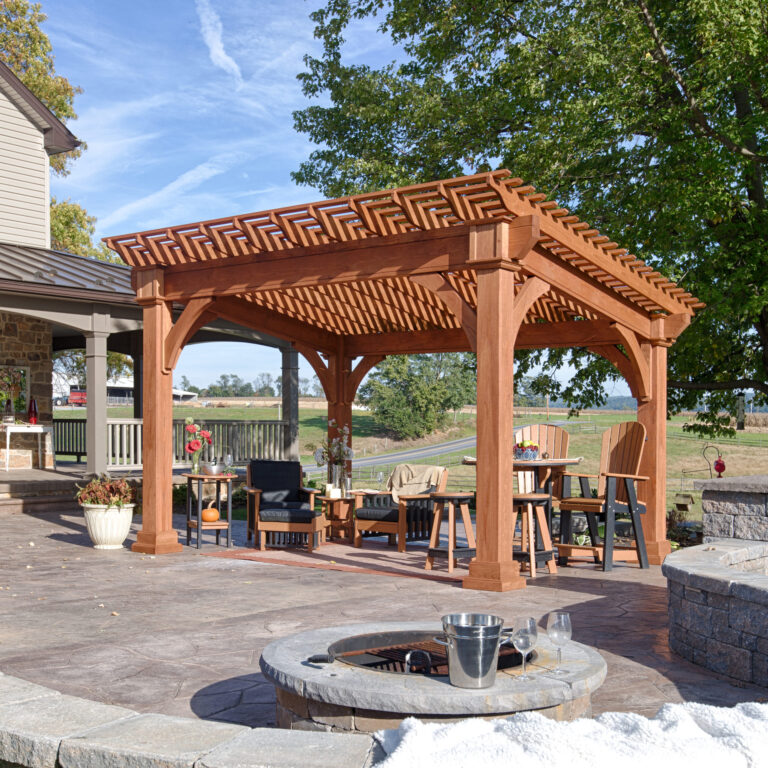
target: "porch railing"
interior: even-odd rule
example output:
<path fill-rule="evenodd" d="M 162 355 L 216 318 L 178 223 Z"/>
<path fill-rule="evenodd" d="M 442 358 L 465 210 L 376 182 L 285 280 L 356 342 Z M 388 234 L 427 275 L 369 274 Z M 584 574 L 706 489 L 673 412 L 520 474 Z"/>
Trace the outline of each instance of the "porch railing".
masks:
<path fill-rule="evenodd" d="M 282 459 L 286 421 L 250 421 L 204 420 L 204 427 L 211 432 L 213 445 L 205 447 L 202 456 L 204 461 L 223 461 L 227 455 L 231 455 L 233 463 L 241 464 L 253 458 Z M 142 467 L 142 441 L 143 423 L 142 419 L 122 418 L 107 419 L 107 469 L 137 469 Z M 55 450 L 57 455 L 75 455 L 78 461 L 86 454 L 86 419 L 61 419 L 53 421 Z M 173 420 L 173 447 L 174 467 L 187 465 L 191 462 L 185 451 L 185 421 Z"/>

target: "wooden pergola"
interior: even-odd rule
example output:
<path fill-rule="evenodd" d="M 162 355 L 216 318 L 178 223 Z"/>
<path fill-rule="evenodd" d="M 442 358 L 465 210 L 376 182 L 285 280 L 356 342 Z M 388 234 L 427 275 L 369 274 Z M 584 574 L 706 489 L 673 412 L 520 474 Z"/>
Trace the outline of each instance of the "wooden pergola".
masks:
<path fill-rule="evenodd" d="M 505 170 L 109 238 L 105 240 L 133 269 L 134 287 L 144 315 L 144 478 L 143 521 L 134 550 L 159 554 L 181 549 L 171 518 L 171 376 L 186 340 L 217 316 L 289 341 L 312 365 L 326 393 L 330 416 L 340 425 L 351 424 L 352 403 L 363 376 L 388 354 L 470 351 L 477 352 L 477 556 L 463 582 L 466 588 L 505 590 L 525 586 L 512 556 L 513 358 L 514 348 L 583 347 L 609 360 L 622 373 L 638 403 L 638 418 L 648 430 L 642 470 L 648 477 L 644 526 L 650 562 L 659 564 L 668 552 L 665 517 L 667 351 L 701 303 L 615 243 Z M 185 304 L 181 317 L 172 323 L 171 305 Z"/>

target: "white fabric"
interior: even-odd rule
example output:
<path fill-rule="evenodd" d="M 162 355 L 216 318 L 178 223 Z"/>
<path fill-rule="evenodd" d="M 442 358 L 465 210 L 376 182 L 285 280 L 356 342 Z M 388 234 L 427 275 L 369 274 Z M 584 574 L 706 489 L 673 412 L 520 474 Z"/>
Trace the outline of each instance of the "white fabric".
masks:
<path fill-rule="evenodd" d="M 688 704 L 665 704 L 652 719 L 632 713 L 605 713 L 593 719 L 581 719 L 570 722 L 556 722 L 535 713 L 522 713 L 511 718 L 492 720 L 470 719 L 450 724 L 423 723 L 414 718 L 405 719 L 398 730 L 380 731 L 375 735 L 388 757 L 375 768 L 652 768 L 768 768 L 768 704 L 746 703 L 728 709 L 688 702 Z"/>
<path fill-rule="evenodd" d="M 437 486 L 444 471 L 444 467 L 416 464 L 400 464 L 395 467 L 387 482 L 387 488 L 390 492 L 394 502 L 398 504 L 400 495 L 412 495 L 423 494 L 432 486 Z"/>

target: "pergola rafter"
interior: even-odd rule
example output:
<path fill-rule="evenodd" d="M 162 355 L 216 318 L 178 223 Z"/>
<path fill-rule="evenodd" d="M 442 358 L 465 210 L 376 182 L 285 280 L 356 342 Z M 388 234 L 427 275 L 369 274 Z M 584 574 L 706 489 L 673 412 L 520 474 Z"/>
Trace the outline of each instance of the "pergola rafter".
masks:
<path fill-rule="evenodd" d="M 649 511 L 645 524 L 651 562 L 659 562 L 668 549 L 664 524 L 664 435 L 666 408 L 666 349 L 687 325 L 700 302 L 613 241 L 505 170 L 488 173 L 108 238 L 106 242 L 133 268 L 138 300 L 145 306 L 148 359 L 166 349 L 157 372 L 145 366 L 145 390 L 164 398 L 168 376 L 182 343 L 200 316 L 219 316 L 291 341 L 312 363 L 325 389 L 331 415 L 342 425 L 351 421 L 351 404 L 364 374 L 387 354 L 476 350 L 478 365 L 478 469 L 478 555 L 465 585 L 496 590 L 520 586 L 506 527 L 513 504 L 509 495 L 512 416 L 512 355 L 515 348 L 583 347 L 610 360 L 628 380 L 650 438 L 643 471 L 652 478 L 646 493 Z M 172 545 L 163 500 L 164 469 L 149 469 L 144 478 L 150 489 L 144 515 L 155 516 L 136 546 L 143 551 L 159 551 Z M 153 418 L 168 418 L 159 400 L 145 430 L 145 455 L 152 467 L 164 467 L 166 449 L 159 422 L 153 427 Z M 174 302 L 188 305 L 183 325 L 174 328 L 165 309 Z"/>

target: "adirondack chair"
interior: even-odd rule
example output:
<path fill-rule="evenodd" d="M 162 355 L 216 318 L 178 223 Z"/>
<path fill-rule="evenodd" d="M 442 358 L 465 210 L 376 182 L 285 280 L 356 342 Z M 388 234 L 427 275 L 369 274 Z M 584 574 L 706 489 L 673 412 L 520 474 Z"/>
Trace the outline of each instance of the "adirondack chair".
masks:
<path fill-rule="evenodd" d="M 649 479 L 638 474 L 646 435 L 645 426 L 636 422 L 622 422 L 603 433 L 599 475 L 563 474 L 563 494 L 559 501 L 561 517 L 561 543 L 557 544 L 560 564 L 565 565 L 571 556 L 591 555 L 596 563 L 602 562 L 603 571 L 611 570 L 614 560 L 636 560 L 641 568 L 648 568 L 648 560 L 640 516 L 646 512 L 645 506 L 638 498 L 636 484 Z M 617 514 L 629 514 L 635 541 L 634 547 L 618 547 L 614 545 L 615 522 Z M 577 545 L 572 542 L 571 514 L 574 510 L 586 513 L 590 545 Z M 570 481 L 573 476 L 578 478 L 582 496 L 574 497 L 570 495 Z M 593 497 L 588 478 L 598 478 L 597 495 Z M 604 537 L 600 537 L 598 531 L 598 520 L 605 521 Z"/>
<path fill-rule="evenodd" d="M 527 558 L 531 577 L 535 577 L 537 565 L 544 563 L 550 573 L 556 573 L 556 565 L 550 536 L 551 500 L 549 493 L 538 491 L 539 486 L 535 472 L 531 471 L 516 472 L 517 491 L 514 495 L 515 508 L 513 526 L 516 525 L 517 515 L 521 514 L 521 544 L 519 552 L 514 553 L 517 560 Z M 569 433 L 557 425 L 541 424 L 533 424 L 515 431 L 514 436 L 515 443 L 529 440 L 538 445 L 540 459 L 545 453 L 551 458 L 567 458 Z M 555 498 L 560 495 L 561 481 L 561 472 L 556 476 L 548 479 L 552 482 L 552 494 Z"/>

